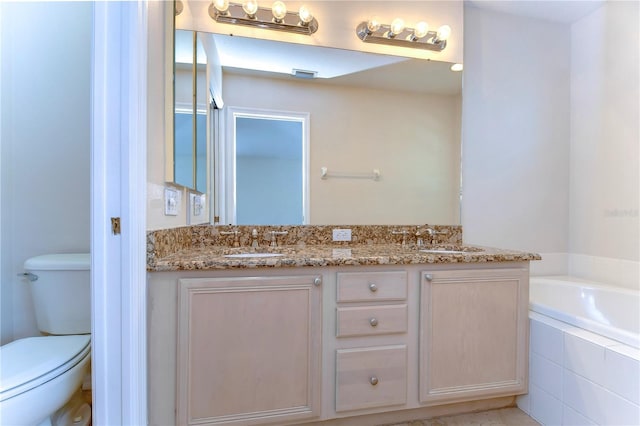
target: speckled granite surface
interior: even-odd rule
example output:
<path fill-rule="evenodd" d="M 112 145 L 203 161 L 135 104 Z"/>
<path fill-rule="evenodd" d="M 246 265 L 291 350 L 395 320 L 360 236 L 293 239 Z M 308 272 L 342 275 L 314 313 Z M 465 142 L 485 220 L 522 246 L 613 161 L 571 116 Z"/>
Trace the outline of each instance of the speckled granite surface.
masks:
<path fill-rule="evenodd" d="M 425 244 L 422 249 L 437 249 L 463 251 L 459 253 L 439 252 L 423 252 L 417 245 L 416 226 L 352 226 L 346 225 L 324 226 L 283 226 L 279 227 L 213 226 L 204 225 L 149 232 L 147 249 L 148 271 L 204 270 L 284 267 L 372 265 L 499 262 L 540 260 L 538 254 L 482 247 L 462 246 L 462 229 L 458 226 L 421 226 L 419 233 Z M 352 242 L 346 243 L 331 242 L 333 228 L 352 228 Z M 279 248 L 269 248 L 269 234 L 272 230 L 289 232 L 278 237 Z M 251 232 L 255 228 L 259 233 L 259 248 L 251 248 Z M 401 245 L 402 236 L 391 232 L 407 230 L 405 247 Z M 238 230 L 238 247 L 234 247 L 235 235 L 221 234 Z M 431 228 L 443 234 L 427 236 L 426 228 Z M 226 257 L 241 254 L 249 257 Z M 260 257 L 268 254 L 278 255 L 273 257 Z"/>

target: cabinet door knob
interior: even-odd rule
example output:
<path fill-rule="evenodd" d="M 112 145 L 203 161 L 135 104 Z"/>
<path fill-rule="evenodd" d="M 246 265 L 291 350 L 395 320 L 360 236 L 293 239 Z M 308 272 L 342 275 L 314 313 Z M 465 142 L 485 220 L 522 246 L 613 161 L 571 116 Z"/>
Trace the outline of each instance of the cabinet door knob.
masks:
<path fill-rule="evenodd" d="M 316 277 L 313 282 L 315 286 L 320 286 L 322 282 L 322 278 L 320 277 Z"/>
<path fill-rule="evenodd" d="M 372 327 L 376 327 L 378 325 L 378 321 L 377 318 L 374 317 L 369 320 L 369 322 Z"/>
<path fill-rule="evenodd" d="M 378 384 L 378 378 L 375 376 L 371 376 L 369 380 L 370 384 L 374 386 Z"/>
<path fill-rule="evenodd" d="M 371 292 L 376 292 L 378 289 L 377 285 L 374 283 L 370 283 L 369 286 L 368 286 Z"/>
<path fill-rule="evenodd" d="M 424 276 L 427 281 L 432 281 L 433 279 L 433 278 L 432 274 L 425 274 L 425 276 Z"/>

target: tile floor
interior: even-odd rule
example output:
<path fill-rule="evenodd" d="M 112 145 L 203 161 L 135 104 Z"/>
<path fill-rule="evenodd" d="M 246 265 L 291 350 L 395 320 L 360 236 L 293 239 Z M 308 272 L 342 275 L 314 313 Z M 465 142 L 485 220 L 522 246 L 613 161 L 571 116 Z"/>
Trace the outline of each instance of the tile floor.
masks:
<path fill-rule="evenodd" d="M 387 426 L 539 426 L 539 424 L 525 413 L 516 407 L 507 408 L 474 413 L 440 417 L 426 420 L 419 420 L 393 424 Z"/>

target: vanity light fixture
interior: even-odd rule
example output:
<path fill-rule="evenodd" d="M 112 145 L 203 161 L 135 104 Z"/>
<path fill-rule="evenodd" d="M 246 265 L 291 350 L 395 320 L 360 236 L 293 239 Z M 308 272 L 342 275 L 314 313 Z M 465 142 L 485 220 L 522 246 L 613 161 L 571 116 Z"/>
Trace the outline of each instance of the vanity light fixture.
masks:
<path fill-rule="evenodd" d="M 270 29 L 290 32 L 299 34 L 308 35 L 315 33 L 318 29 L 318 23 L 306 6 L 301 6 L 298 12 L 292 12 L 288 11 L 284 2 L 278 0 L 274 2 L 270 8 L 260 7 L 257 0 L 245 0 L 241 3 L 228 2 L 228 0 L 214 0 L 209 7 L 208 11 L 211 18 L 220 23 L 244 25 L 266 29 Z"/>
<path fill-rule="evenodd" d="M 447 25 L 443 25 L 436 31 L 430 31 L 427 23 L 422 21 L 417 23 L 414 28 L 405 27 L 404 21 L 400 18 L 394 19 L 390 25 L 381 24 L 379 18 L 374 17 L 367 21 L 361 22 L 356 28 L 356 32 L 359 38 L 364 42 L 375 43 L 431 50 L 436 51 L 442 51 L 446 47 L 446 43 L 451 33 L 451 28 Z"/>
<path fill-rule="evenodd" d="M 455 63 L 451 65 L 450 70 L 455 72 L 459 72 L 463 70 L 463 64 L 459 63 Z"/>

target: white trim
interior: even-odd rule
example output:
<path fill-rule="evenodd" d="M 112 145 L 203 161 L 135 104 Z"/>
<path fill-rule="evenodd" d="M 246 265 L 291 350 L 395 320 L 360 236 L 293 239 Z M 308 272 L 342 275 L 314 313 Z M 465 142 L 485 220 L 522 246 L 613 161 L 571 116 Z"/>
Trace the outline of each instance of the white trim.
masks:
<path fill-rule="evenodd" d="M 92 367 L 93 425 L 143 425 L 147 423 L 146 366 L 146 213 L 146 139 L 147 3 L 143 1 L 130 2 L 97 2 L 94 7 L 92 104 L 91 201 L 92 303 Z M 121 217 L 121 235 L 112 235 L 110 217 Z"/>
<path fill-rule="evenodd" d="M 215 168 L 222 170 L 216 188 L 224 188 L 224 194 L 221 198 L 221 211 L 223 215 L 221 223 L 226 224 L 237 224 L 236 207 L 236 150 L 235 137 L 236 129 L 235 122 L 237 117 L 246 117 L 260 119 L 269 119 L 300 122 L 302 126 L 302 196 L 303 224 L 311 224 L 310 210 L 310 112 L 299 112 L 261 109 L 229 106 L 225 108 L 226 112 L 226 128 L 224 134 L 224 141 L 220 144 L 221 154 Z"/>

